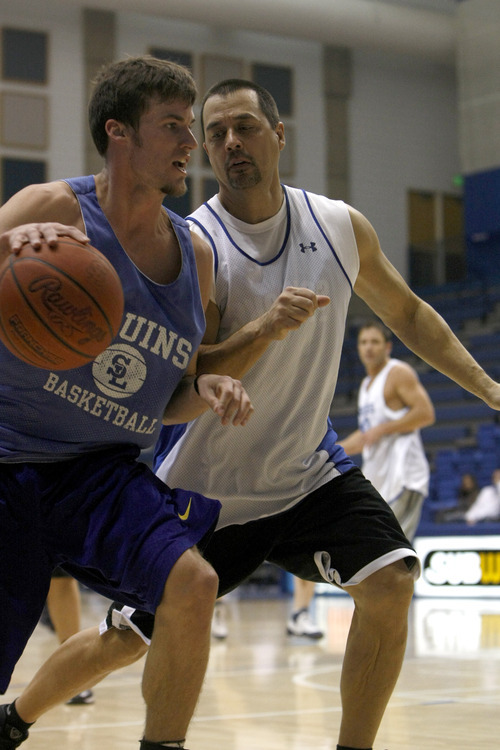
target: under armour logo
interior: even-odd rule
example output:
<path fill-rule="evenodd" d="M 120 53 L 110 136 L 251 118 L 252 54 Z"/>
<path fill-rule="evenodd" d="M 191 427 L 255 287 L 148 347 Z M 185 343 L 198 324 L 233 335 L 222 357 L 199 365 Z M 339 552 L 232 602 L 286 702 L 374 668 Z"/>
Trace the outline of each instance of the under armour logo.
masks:
<path fill-rule="evenodd" d="M 301 242 L 299 246 L 302 253 L 305 253 L 308 249 L 314 252 L 317 250 L 316 243 L 314 242 L 309 243 L 311 244 L 305 245 Z"/>

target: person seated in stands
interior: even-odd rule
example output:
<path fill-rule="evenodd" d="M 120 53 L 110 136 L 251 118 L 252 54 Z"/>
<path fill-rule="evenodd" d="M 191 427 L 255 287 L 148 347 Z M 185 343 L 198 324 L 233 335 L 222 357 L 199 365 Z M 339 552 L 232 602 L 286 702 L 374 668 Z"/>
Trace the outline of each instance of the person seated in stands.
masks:
<path fill-rule="evenodd" d="M 500 520 L 500 469 L 494 469 L 492 476 L 492 484 L 484 487 L 480 490 L 476 499 L 469 509 L 465 514 L 465 520 L 468 525 L 473 525 L 481 521 Z"/>
<path fill-rule="evenodd" d="M 465 515 L 475 501 L 478 495 L 480 489 L 475 475 L 466 472 L 462 477 L 458 493 L 457 502 L 455 506 L 436 512 L 435 523 L 465 522 Z"/>

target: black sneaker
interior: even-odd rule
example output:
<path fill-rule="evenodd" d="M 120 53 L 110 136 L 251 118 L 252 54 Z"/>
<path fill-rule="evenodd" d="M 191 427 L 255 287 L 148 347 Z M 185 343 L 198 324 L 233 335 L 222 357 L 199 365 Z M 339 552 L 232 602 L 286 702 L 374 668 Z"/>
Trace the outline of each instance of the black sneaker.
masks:
<path fill-rule="evenodd" d="M 89 689 L 81 692 L 66 702 L 66 705 L 92 705 L 95 701 L 94 696 L 92 690 Z"/>
<path fill-rule="evenodd" d="M 9 723 L 6 708 L 7 710 L 8 704 L 0 705 L 0 750 L 13 750 L 28 738 L 29 732 L 21 730 Z"/>

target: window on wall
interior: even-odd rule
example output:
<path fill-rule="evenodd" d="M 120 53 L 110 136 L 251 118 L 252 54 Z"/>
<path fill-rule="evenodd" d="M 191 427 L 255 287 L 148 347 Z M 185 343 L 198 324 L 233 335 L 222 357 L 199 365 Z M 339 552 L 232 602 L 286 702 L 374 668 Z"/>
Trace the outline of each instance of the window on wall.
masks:
<path fill-rule="evenodd" d="M 252 65 L 252 80 L 265 88 L 271 93 L 277 104 L 281 118 L 285 117 L 292 116 L 294 112 L 293 91 L 293 73 L 292 68 L 288 67 L 256 63 Z"/>
<path fill-rule="evenodd" d="M 13 158 L 1 158 L 1 178 L 2 200 L 4 202 L 21 189 L 29 184 L 46 182 L 46 165 L 45 161 L 39 160 L 32 160 Z"/>
<path fill-rule="evenodd" d="M 149 50 L 149 54 L 156 58 L 173 62 L 186 67 L 192 70 L 193 68 L 193 57 L 191 53 L 187 52 L 172 50 L 160 47 L 151 47 Z"/>
<path fill-rule="evenodd" d="M 466 260 L 463 221 L 462 196 L 428 191 L 409 190 L 407 202 L 408 210 L 410 285 L 415 286 L 434 285 L 463 280 L 466 276 Z"/>
<path fill-rule="evenodd" d="M 288 180 L 295 174 L 295 137 L 294 126 L 290 121 L 294 114 L 294 94 L 293 69 L 286 66 L 278 66 L 266 64 L 254 63 L 251 68 L 253 81 L 267 89 L 272 95 L 276 102 L 281 120 L 284 121 L 286 145 L 280 155 L 280 175 Z"/>
<path fill-rule="evenodd" d="M 43 84 L 47 82 L 47 51 L 48 41 L 45 33 L 13 28 L 3 28 L 1 33 L 2 43 L 2 79 L 11 81 Z"/>
<path fill-rule="evenodd" d="M 202 73 L 201 78 L 202 82 L 201 91 L 202 96 L 214 85 L 223 80 L 233 78 L 244 78 L 244 63 L 242 59 L 215 55 L 207 55 L 202 55 L 201 62 Z"/>
<path fill-rule="evenodd" d="M 2 144 L 13 147 L 42 149 L 46 147 L 48 142 L 47 121 L 47 101 L 45 96 L 35 96 L 21 92 L 9 92 L 0 92 L 0 109 L 1 113 L 0 124 L 0 135 Z"/>
<path fill-rule="evenodd" d="M 44 157 L 44 151 L 49 147 L 49 101 L 46 91 L 49 75 L 48 54 L 49 36 L 44 32 L 16 28 L 4 27 L 0 29 L 1 48 L 0 53 L 0 167 L 1 171 L 0 194 L 0 201 L 5 202 L 15 193 L 29 184 L 47 181 L 47 163 Z M 27 152 L 36 152 L 36 158 L 32 158 Z"/>

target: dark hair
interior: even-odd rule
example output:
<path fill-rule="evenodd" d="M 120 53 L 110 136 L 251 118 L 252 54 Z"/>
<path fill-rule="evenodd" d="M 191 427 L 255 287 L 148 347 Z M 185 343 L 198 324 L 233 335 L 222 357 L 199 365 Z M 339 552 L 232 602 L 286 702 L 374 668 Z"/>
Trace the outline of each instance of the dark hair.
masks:
<path fill-rule="evenodd" d="M 203 135 L 205 134 L 203 115 L 205 103 L 209 98 L 219 95 L 224 97 L 239 90 L 248 89 L 256 92 L 258 97 L 259 107 L 273 129 L 279 124 L 279 112 L 275 101 L 271 94 L 264 88 L 258 84 L 244 79 L 232 78 L 234 79 L 226 79 L 216 84 L 210 88 L 203 98 L 201 106 L 201 124 Z"/>
<path fill-rule="evenodd" d="M 392 342 L 392 331 L 387 327 L 379 320 L 375 318 L 367 321 L 358 329 L 358 336 L 364 330 L 370 328 L 374 328 L 381 332 L 383 337 L 386 342 Z"/>
<path fill-rule="evenodd" d="M 151 56 L 135 57 L 105 65 L 98 74 L 94 82 L 94 88 L 88 107 L 89 126 L 93 140 L 100 155 L 104 157 L 108 146 L 108 139 L 105 129 L 106 120 L 114 119 L 137 130 L 142 115 L 147 109 L 152 99 L 156 98 L 162 101 L 180 100 L 191 106 L 194 102 L 197 94 L 196 86 L 189 69 L 174 62 L 158 59 Z"/>

